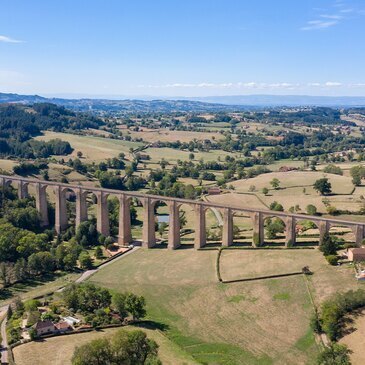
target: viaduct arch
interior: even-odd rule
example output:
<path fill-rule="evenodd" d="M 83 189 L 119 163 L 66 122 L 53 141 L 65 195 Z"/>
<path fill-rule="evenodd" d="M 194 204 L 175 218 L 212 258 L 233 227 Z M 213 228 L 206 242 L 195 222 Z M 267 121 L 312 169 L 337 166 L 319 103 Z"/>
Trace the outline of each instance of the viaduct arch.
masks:
<path fill-rule="evenodd" d="M 205 211 L 210 208 L 214 208 L 220 211 L 223 217 L 222 240 L 222 246 L 229 246 L 233 244 L 233 217 L 235 212 L 243 212 L 251 218 L 253 227 L 253 247 L 264 243 L 264 219 L 274 216 L 280 218 L 285 224 L 285 246 L 294 245 L 296 241 L 296 225 L 299 221 L 306 220 L 312 221 L 319 229 L 321 240 L 326 232 L 330 230 L 331 226 L 344 226 L 350 228 L 354 234 L 357 247 L 361 246 L 361 242 L 365 237 L 365 223 L 355 222 L 282 212 L 275 212 L 267 210 L 233 207 L 223 204 L 184 199 L 107 189 L 65 184 L 13 176 L 0 175 L 0 187 L 6 187 L 12 184 L 17 185 L 19 198 L 24 198 L 28 196 L 28 188 L 31 184 L 35 189 L 36 207 L 39 212 L 42 226 L 48 226 L 47 189 L 53 189 L 55 194 L 55 228 L 57 233 L 61 233 L 66 228 L 68 223 L 66 205 L 66 191 L 74 192 L 76 199 L 76 227 L 82 222 L 88 220 L 86 198 L 87 194 L 93 193 L 97 198 L 97 230 L 105 236 L 109 236 L 109 221 L 107 199 L 109 195 L 116 196 L 119 200 L 119 224 L 118 243 L 124 245 L 132 242 L 130 211 L 130 202 L 133 197 L 141 202 L 143 209 L 143 223 L 142 246 L 150 248 L 156 245 L 155 228 L 155 218 L 154 207 L 157 202 L 163 202 L 168 206 L 169 214 L 168 248 L 175 249 L 180 246 L 180 229 L 179 212 L 182 204 L 190 206 L 195 213 L 195 232 L 194 247 L 198 249 L 206 246 L 206 232 Z"/>

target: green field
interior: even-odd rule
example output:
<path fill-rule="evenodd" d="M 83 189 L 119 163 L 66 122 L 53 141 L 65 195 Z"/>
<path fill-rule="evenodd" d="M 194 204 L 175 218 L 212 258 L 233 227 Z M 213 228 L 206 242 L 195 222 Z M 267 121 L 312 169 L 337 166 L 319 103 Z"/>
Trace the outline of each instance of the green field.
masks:
<path fill-rule="evenodd" d="M 140 248 L 136 253 L 110 265 L 96 273 L 90 280 L 95 283 L 117 291 L 132 290 L 147 297 L 148 319 L 166 326 L 165 335 L 200 363 L 212 364 L 313 364 L 318 349 L 309 327 L 309 319 L 313 310 L 304 279 L 302 275 L 284 278 L 227 284 L 218 283 L 215 270 L 216 266 L 217 251 L 178 250 L 173 252 L 162 249 L 145 250 Z M 346 290 L 357 285 L 350 267 L 330 267 L 317 250 L 308 250 L 272 251 L 230 250 L 222 252 L 221 270 L 223 275 L 232 279 L 274 273 L 288 273 L 308 265 L 316 272 L 309 280 L 317 303 L 338 290 Z"/>

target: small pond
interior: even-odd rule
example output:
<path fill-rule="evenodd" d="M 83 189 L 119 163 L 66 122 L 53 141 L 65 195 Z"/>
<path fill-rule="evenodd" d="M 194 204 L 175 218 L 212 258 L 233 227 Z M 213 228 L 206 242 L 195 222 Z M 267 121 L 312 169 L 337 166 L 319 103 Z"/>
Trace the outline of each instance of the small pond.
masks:
<path fill-rule="evenodd" d="M 157 222 L 160 223 L 169 223 L 169 215 L 167 214 L 160 214 L 162 215 L 157 215 Z"/>

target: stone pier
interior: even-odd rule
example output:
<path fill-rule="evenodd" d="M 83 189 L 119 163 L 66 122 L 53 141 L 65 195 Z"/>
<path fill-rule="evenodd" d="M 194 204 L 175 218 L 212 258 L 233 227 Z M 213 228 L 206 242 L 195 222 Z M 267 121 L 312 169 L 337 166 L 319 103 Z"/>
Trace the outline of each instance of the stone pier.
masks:
<path fill-rule="evenodd" d="M 110 236 L 109 212 L 108 213 L 107 199 L 109 194 L 103 191 L 99 191 L 96 193 L 97 201 L 97 231 L 106 237 Z"/>
<path fill-rule="evenodd" d="M 201 204 L 196 204 L 194 209 L 195 211 L 195 237 L 194 246 L 196 249 L 200 249 L 206 245 L 206 226 L 205 213 L 205 209 L 203 205 Z"/>
<path fill-rule="evenodd" d="M 262 213 L 260 212 L 255 212 L 250 214 L 253 226 L 253 238 L 252 243 L 253 247 L 256 247 L 264 244 L 264 218 Z"/>
<path fill-rule="evenodd" d="M 79 189 L 77 189 L 75 193 L 76 197 L 76 220 L 75 222 L 76 228 L 83 222 L 88 220 L 87 203 L 86 198 L 87 192 L 83 192 L 80 187 Z"/>
<path fill-rule="evenodd" d="M 24 199 L 28 197 L 29 196 L 28 189 L 28 183 L 21 181 L 19 181 L 18 190 L 18 198 L 20 199 Z"/>
<path fill-rule="evenodd" d="M 169 221 L 168 242 L 168 248 L 171 249 L 175 249 L 179 247 L 180 245 L 180 225 L 179 210 L 179 206 L 177 202 L 173 201 L 168 203 L 169 207 Z"/>
<path fill-rule="evenodd" d="M 285 223 L 285 229 L 286 233 L 285 246 L 288 247 L 294 246 L 296 242 L 296 219 L 292 217 L 287 217 Z"/>
<path fill-rule="evenodd" d="M 50 225 L 49 224 L 48 211 L 48 206 L 46 192 L 47 185 L 41 183 L 37 183 L 35 184 L 36 196 L 36 207 L 40 215 L 41 225 L 42 227 Z"/>
<path fill-rule="evenodd" d="M 233 215 L 231 209 L 232 208 L 226 208 L 224 209 L 223 218 L 222 241 L 222 246 L 226 246 L 227 247 L 232 245 L 233 243 Z"/>
<path fill-rule="evenodd" d="M 130 198 L 129 198 L 123 194 L 119 196 L 119 223 L 118 244 L 121 245 L 127 245 L 131 243 L 132 241 L 131 227 L 130 204 Z"/>
<path fill-rule="evenodd" d="M 156 242 L 155 231 L 155 219 L 154 208 L 155 202 L 151 200 L 153 199 L 148 198 L 144 198 L 142 201 L 143 209 L 144 213 L 143 214 L 143 219 L 142 242 L 142 246 L 145 247 L 150 248 L 154 246 L 155 246 Z"/>

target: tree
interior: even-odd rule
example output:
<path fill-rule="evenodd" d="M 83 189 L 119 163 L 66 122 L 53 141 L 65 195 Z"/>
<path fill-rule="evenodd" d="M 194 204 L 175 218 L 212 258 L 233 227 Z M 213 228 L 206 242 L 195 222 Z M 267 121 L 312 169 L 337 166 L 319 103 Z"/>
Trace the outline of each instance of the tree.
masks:
<path fill-rule="evenodd" d="M 274 239 L 277 238 L 277 234 L 279 233 L 283 233 L 285 229 L 285 225 L 283 221 L 280 219 L 277 218 L 273 220 L 269 219 L 268 218 L 266 229 L 268 238 L 270 239 Z"/>
<path fill-rule="evenodd" d="M 361 184 L 361 179 L 364 178 L 365 178 L 365 167 L 360 165 L 359 166 L 355 166 L 350 169 L 350 174 L 352 178 L 352 181 L 355 186 L 360 186 Z"/>
<path fill-rule="evenodd" d="M 101 339 L 96 339 L 75 349 L 72 359 L 72 365 L 92 365 L 113 364 L 112 359 L 112 354 L 109 341 L 104 338 L 99 338 Z"/>
<path fill-rule="evenodd" d="M 269 208 L 271 209 L 269 210 L 278 211 L 284 211 L 284 209 L 282 205 L 276 201 L 275 201 L 271 203 Z"/>
<path fill-rule="evenodd" d="M 126 300 L 127 294 L 125 293 L 117 293 L 113 295 L 112 301 L 113 305 L 118 312 L 121 318 L 123 319 L 127 317 L 128 316 L 128 312 L 126 308 Z"/>
<path fill-rule="evenodd" d="M 326 347 L 319 355 L 317 360 L 317 364 L 320 365 L 349 365 L 351 364 L 349 355 L 351 352 L 347 347 L 346 345 L 334 343 L 331 343 L 330 346 Z"/>
<path fill-rule="evenodd" d="M 194 153 L 189 153 L 189 160 L 194 160 L 195 156 Z"/>
<path fill-rule="evenodd" d="M 81 284 L 72 284 L 66 287 L 62 293 L 64 302 L 69 309 L 73 309 L 75 311 L 79 310 L 85 313 L 92 313 L 99 309 L 108 308 L 111 303 L 111 295 L 107 289 L 102 288 L 98 287 L 91 283 L 83 283 Z"/>
<path fill-rule="evenodd" d="M 262 192 L 265 196 L 266 195 L 269 193 L 269 189 L 266 187 L 265 186 L 262 190 Z"/>
<path fill-rule="evenodd" d="M 99 339 L 94 340 L 75 349 L 72 359 L 72 365 L 119 365 L 123 364 L 136 365 L 161 365 L 161 363 L 157 356 L 158 352 L 158 346 L 155 341 L 148 339 L 146 334 L 142 330 L 126 331 L 122 329 L 113 335 L 107 338 Z"/>
<path fill-rule="evenodd" d="M 97 246 L 95 250 L 95 258 L 98 259 L 102 259 L 103 257 L 103 252 L 100 246 Z"/>
<path fill-rule="evenodd" d="M 311 215 L 315 215 L 317 214 L 317 210 L 316 206 L 315 206 L 311 204 L 308 204 L 306 208 L 307 214 Z"/>
<path fill-rule="evenodd" d="M 138 296 L 132 293 L 128 293 L 125 300 L 126 308 L 127 311 L 132 315 L 133 319 L 134 320 L 142 318 L 146 315 L 145 302 L 145 298 L 142 296 Z"/>
<path fill-rule="evenodd" d="M 332 186 L 328 178 L 323 178 L 316 180 L 313 186 L 314 189 L 322 195 L 326 195 L 331 193 L 332 191 Z"/>
<path fill-rule="evenodd" d="M 29 271 L 35 275 L 38 275 L 42 273 L 52 272 L 55 268 L 56 267 L 56 263 L 54 258 L 51 253 L 47 252 L 39 252 L 31 255 L 28 260 L 28 267 Z"/>
<path fill-rule="evenodd" d="M 162 222 L 158 224 L 158 231 L 161 238 L 162 238 L 163 235 L 165 231 L 168 226 L 169 225 L 165 222 Z"/>
<path fill-rule="evenodd" d="M 279 188 L 280 184 L 280 180 L 276 178 L 273 178 L 270 182 L 271 186 L 276 190 Z"/>
<path fill-rule="evenodd" d="M 93 265 L 93 261 L 88 252 L 84 251 L 82 251 L 79 256 L 79 260 L 81 268 L 86 269 L 91 269 Z"/>
<path fill-rule="evenodd" d="M 336 255 L 337 251 L 337 245 L 334 239 L 326 232 L 323 237 L 322 241 L 320 244 L 319 248 L 322 253 L 326 256 L 331 255 Z"/>
<path fill-rule="evenodd" d="M 78 151 L 77 153 L 77 157 L 80 158 L 82 158 L 83 154 L 82 151 Z"/>

